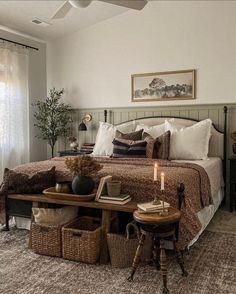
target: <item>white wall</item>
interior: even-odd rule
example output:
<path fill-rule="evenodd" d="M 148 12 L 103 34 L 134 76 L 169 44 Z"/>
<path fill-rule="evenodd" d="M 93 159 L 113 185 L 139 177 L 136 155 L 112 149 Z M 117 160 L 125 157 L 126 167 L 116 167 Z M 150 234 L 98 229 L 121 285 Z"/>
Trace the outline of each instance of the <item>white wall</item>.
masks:
<path fill-rule="evenodd" d="M 114 107 L 183 104 L 231 103 L 236 101 L 235 88 L 236 66 L 236 2 L 220 1 L 209 2 L 195 1 L 155 1 L 149 3 L 141 12 L 132 10 L 52 42 L 48 46 L 48 87 L 55 86 L 59 88 L 65 87 L 66 91 L 65 100 L 77 108 Z M 196 100 L 140 103 L 131 103 L 131 83 L 130 74 L 139 73 L 186 69 L 197 68 L 197 77 Z"/>
<path fill-rule="evenodd" d="M 34 110 L 31 105 L 35 100 L 40 99 L 38 100 L 45 99 L 47 89 L 46 88 L 46 44 L 40 42 L 34 41 L 29 39 L 0 29 L 0 37 L 35 47 L 39 48 L 39 51 L 31 50 L 29 52 L 29 89 L 30 111 L 29 113 L 30 117 L 30 161 L 45 160 L 47 156 L 46 142 L 36 138 L 35 135 L 38 134 L 38 130 L 34 126 L 34 118 L 33 114 Z"/>

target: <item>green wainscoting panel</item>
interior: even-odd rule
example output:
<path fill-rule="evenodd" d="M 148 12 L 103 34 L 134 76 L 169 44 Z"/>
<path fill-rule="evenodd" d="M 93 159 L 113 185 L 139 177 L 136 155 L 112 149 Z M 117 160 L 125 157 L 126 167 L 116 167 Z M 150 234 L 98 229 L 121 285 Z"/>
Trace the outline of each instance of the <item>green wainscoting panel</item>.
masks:
<path fill-rule="evenodd" d="M 107 121 L 113 124 L 118 124 L 122 122 L 142 117 L 157 116 L 171 116 L 189 118 L 199 120 L 210 118 L 219 130 L 223 131 L 224 127 L 224 104 L 208 104 L 206 105 L 181 105 L 171 106 L 137 107 L 115 108 L 101 108 L 75 109 L 72 115 L 73 122 L 71 125 L 71 135 L 75 136 L 78 138 L 80 145 L 85 142 L 90 143 L 95 142 L 97 132 L 99 124 L 99 121 L 104 121 L 104 109 L 107 109 Z M 236 104 L 226 104 L 229 112 L 228 119 L 228 134 L 236 130 Z M 94 117 L 91 122 L 86 123 L 88 131 L 84 132 L 78 132 L 78 126 L 84 114 L 89 113 Z M 68 139 L 66 138 L 60 138 L 56 145 L 55 152 L 69 148 Z M 231 154 L 231 139 L 229 135 L 228 153 Z M 48 154 L 50 157 L 50 152 Z"/>

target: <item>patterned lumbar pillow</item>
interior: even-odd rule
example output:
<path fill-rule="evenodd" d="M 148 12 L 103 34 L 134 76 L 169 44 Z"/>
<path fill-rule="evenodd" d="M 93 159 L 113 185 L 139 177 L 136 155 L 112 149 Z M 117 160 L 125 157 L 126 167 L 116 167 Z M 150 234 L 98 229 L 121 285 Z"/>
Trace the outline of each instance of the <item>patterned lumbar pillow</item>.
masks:
<path fill-rule="evenodd" d="M 169 158 L 170 142 L 170 138 L 171 134 L 169 130 L 162 135 L 160 136 L 155 139 L 149 134 L 144 132 L 143 137 L 144 140 L 147 140 L 147 157 L 150 158 L 168 159 Z"/>
<path fill-rule="evenodd" d="M 142 137 L 143 129 L 141 129 L 139 130 L 134 132 L 128 133 L 123 133 L 118 130 L 116 131 L 115 138 L 117 138 L 129 140 L 135 141 L 140 140 L 142 140 Z"/>
<path fill-rule="evenodd" d="M 134 158 L 135 157 L 146 157 L 146 149 L 147 141 L 143 140 L 140 140 L 136 141 L 123 139 L 115 138 L 113 141 L 113 145 L 114 145 L 113 149 L 113 153 L 112 157 Z"/>
<path fill-rule="evenodd" d="M 5 190 L 7 190 L 9 194 L 14 193 L 40 193 L 45 189 L 50 187 L 55 186 L 55 166 L 50 169 L 51 170 L 41 171 L 37 172 L 30 176 L 26 174 L 16 172 L 5 167 L 2 188 L 3 186 Z"/>

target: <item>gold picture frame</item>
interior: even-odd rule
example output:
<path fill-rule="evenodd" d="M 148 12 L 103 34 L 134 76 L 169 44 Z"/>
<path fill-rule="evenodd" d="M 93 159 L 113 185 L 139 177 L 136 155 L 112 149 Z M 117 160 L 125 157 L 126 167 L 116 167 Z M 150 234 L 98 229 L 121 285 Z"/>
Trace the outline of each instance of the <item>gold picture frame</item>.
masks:
<path fill-rule="evenodd" d="M 170 71 L 153 73 L 135 74 L 131 75 L 131 92 L 132 102 L 158 101 L 183 100 L 196 99 L 196 91 L 195 87 L 196 83 L 196 69 L 190 69 L 188 70 Z"/>

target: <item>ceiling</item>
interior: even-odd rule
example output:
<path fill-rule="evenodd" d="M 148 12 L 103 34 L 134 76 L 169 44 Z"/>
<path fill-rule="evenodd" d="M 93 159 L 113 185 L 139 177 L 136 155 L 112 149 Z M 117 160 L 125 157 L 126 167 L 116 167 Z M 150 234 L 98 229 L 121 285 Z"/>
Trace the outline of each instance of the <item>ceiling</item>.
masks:
<path fill-rule="evenodd" d="M 19 0 L 17 1 L 0 1 L 0 25 L 4 26 L 8 28 L 46 41 L 61 37 L 65 35 L 87 27 L 122 13 L 129 10 L 128 8 L 121 7 L 98 1 L 94 1 L 86 8 L 71 9 L 64 19 L 50 20 L 52 16 L 63 3 L 65 1 L 23 1 Z M 35 17 L 36 17 L 52 24 L 50 26 L 44 27 L 35 24 L 30 21 Z"/>

